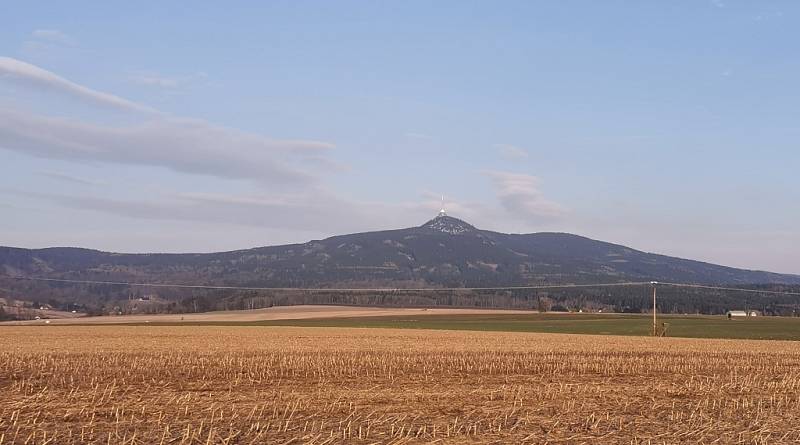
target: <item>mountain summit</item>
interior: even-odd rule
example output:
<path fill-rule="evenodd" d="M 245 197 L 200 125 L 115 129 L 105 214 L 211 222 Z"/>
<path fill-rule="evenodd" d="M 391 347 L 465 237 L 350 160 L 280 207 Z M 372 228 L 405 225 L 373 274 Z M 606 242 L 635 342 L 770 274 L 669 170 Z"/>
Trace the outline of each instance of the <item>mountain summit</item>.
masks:
<path fill-rule="evenodd" d="M 458 235 L 476 231 L 476 228 L 462 220 L 448 216 L 442 211 L 438 216 L 422 225 L 421 228 L 452 235 Z"/>
<path fill-rule="evenodd" d="M 28 276 L 65 279 L 130 282 L 178 283 L 204 285 L 258 287 L 384 287 L 404 286 L 487 287 L 545 284 L 651 281 L 736 285 L 761 284 L 800 284 L 800 276 L 738 269 L 701 262 L 648 253 L 622 246 L 564 233 L 506 234 L 483 230 L 443 213 L 418 227 L 343 235 L 297 244 L 256 248 L 229 252 L 194 254 L 122 254 L 72 248 L 27 249 L 0 247 L 0 283 L 7 292 L 41 300 L 63 294 L 63 298 L 77 298 L 73 288 L 59 289 L 17 280 L 2 280 L 2 276 Z"/>

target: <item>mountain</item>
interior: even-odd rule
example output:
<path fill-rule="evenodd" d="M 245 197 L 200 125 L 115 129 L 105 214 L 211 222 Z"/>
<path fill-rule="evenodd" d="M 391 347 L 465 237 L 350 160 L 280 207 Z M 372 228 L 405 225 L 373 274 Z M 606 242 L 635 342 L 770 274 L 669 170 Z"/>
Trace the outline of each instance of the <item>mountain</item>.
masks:
<path fill-rule="evenodd" d="M 361 286 L 482 287 L 556 283 L 588 283 L 650 280 L 707 284 L 739 285 L 748 284 L 800 284 L 800 276 L 738 269 L 643 252 L 626 247 L 564 233 L 505 234 L 478 229 L 462 220 L 442 214 L 421 226 L 404 229 L 351 234 L 297 244 L 207 254 L 122 254 L 75 248 L 28 249 L 0 247 L 0 276 L 29 276 L 89 280 L 175 283 L 259 287 L 357 287 Z M 4 279 L 0 288 L 16 285 Z"/>

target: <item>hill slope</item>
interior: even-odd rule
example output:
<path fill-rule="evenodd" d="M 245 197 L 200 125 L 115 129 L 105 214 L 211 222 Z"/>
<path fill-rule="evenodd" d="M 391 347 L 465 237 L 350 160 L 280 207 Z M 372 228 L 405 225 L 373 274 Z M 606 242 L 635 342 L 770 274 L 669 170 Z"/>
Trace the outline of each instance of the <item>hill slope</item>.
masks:
<path fill-rule="evenodd" d="M 440 216 L 421 226 L 404 229 L 343 235 L 306 243 L 208 254 L 121 254 L 74 248 L 27 249 L 0 247 L 0 275 L 102 280 L 273 287 L 320 287 L 411 284 L 418 286 L 478 287 L 549 283 L 584 283 L 655 280 L 707 284 L 800 284 L 800 276 L 738 269 L 642 252 L 622 246 L 563 233 L 505 234 L 480 230 L 461 220 L 447 216 Z"/>

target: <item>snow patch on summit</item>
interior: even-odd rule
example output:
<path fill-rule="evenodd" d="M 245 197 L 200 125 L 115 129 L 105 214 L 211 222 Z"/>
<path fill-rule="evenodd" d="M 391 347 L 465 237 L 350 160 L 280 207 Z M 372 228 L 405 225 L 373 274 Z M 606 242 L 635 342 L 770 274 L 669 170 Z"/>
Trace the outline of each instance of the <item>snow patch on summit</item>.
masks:
<path fill-rule="evenodd" d="M 437 216 L 437 217 L 425 224 L 423 227 L 436 231 L 453 235 L 457 235 L 475 231 L 474 227 L 467 223 L 458 219 L 447 216 Z"/>

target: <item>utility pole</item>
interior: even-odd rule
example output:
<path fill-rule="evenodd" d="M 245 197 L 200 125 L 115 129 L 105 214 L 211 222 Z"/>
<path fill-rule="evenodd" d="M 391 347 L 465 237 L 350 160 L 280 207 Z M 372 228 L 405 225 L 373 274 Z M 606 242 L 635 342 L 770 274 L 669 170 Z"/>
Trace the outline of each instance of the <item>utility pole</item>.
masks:
<path fill-rule="evenodd" d="M 654 336 L 658 336 L 657 321 L 657 288 L 658 282 L 652 280 L 651 284 L 653 287 L 653 323 L 652 330 L 653 328 L 652 335 Z"/>

